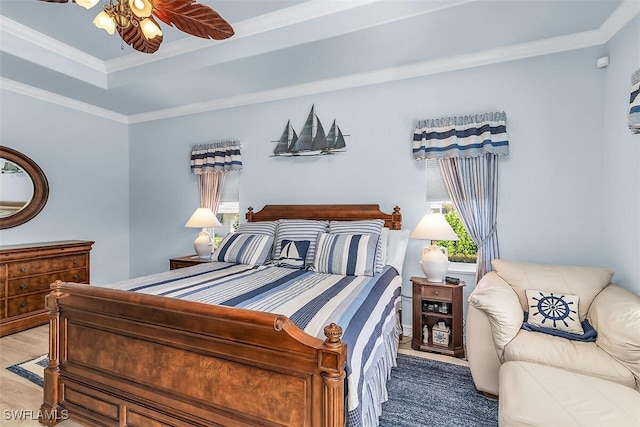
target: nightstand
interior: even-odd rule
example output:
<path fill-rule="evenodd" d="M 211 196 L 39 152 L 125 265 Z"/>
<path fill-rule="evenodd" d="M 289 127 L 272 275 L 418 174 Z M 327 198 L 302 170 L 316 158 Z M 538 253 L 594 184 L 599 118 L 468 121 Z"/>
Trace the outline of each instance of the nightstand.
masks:
<path fill-rule="evenodd" d="M 412 330 L 413 328 L 412 348 L 416 350 L 436 352 L 456 357 L 464 357 L 463 330 L 463 310 L 462 305 L 464 281 L 456 285 L 451 284 L 430 282 L 421 277 L 411 277 L 413 291 L 412 295 L 413 303 Z M 450 332 L 449 336 L 439 331 L 438 322 L 443 322 Z"/>
<path fill-rule="evenodd" d="M 192 255 L 173 258 L 169 259 L 170 270 L 173 270 L 181 268 L 188 267 L 199 264 L 204 263 L 211 262 L 207 259 L 198 258 L 196 254 Z"/>

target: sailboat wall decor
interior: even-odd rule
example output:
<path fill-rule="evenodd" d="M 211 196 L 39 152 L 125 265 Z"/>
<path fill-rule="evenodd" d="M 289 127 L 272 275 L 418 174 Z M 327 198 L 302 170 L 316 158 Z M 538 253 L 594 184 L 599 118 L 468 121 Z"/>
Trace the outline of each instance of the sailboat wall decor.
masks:
<path fill-rule="evenodd" d="M 313 156 L 333 154 L 346 151 L 346 145 L 344 135 L 334 120 L 328 134 L 325 134 L 324 128 L 317 116 L 313 105 L 302 130 L 299 136 L 292 127 L 289 120 L 273 152 L 273 156 L 283 156 L 287 157 L 298 156 Z"/>

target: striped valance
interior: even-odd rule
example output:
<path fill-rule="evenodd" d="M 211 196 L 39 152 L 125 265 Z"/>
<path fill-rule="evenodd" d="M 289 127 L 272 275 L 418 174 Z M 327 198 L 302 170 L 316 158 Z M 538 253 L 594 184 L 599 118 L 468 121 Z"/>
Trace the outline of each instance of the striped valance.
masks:
<path fill-rule="evenodd" d="M 506 128 L 506 112 L 490 112 L 475 115 L 447 117 L 438 119 L 423 120 L 418 123 L 413 138 L 413 155 L 416 160 L 454 157 L 475 157 L 490 153 L 501 155 L 508 155 L 508 138 Z"/>
<path fill-rule="evenodd" d="M 204 144 L 197 144 L 192 147 L 191 158 L 191 169 L 192 173 L 197 174 L 233 171 L 242 169 L 240 142 L 236 140 L 230 140 Z"/>
<path fill-rule="evenodd" d="M 640 68 L 632 75 L 632 85 L 630 98 L 629 115 L 629 127 L 632 132 L 637 134 L 640 133 Z"/>

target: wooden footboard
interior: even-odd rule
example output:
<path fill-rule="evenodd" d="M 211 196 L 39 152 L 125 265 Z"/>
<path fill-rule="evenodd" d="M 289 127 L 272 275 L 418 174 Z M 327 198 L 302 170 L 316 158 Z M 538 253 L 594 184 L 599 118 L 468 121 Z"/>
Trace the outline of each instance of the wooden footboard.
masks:
<path fill-rule="evenodd" d="M 41 424 L 52 425 L 68 417 L 90 426 L 257 426 L 342 426 L 344 422 L 344 383 L 347 351 L 340 339 L 342 330 L 334 324 L 325 328 L 326 341 L 313 338 L 298 329 L 288 318 L 272 314 L 218 306 L 90 286 L 56 282 L 47 298 L 50 320 L 50 360 L 44 376 L 44 402 L 41 409 Z"/>

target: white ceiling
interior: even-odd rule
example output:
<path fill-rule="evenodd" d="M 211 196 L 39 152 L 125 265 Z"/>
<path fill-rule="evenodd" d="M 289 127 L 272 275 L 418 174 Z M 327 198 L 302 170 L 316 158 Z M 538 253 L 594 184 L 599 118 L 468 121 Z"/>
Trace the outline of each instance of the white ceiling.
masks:
<path fill-rule="evenodd" d="M 204 40 L 182 33 L 161 23 L 165 40 L 157 53 L 151 55 L 138 52 L 93 26 L 92 21 L 101 8 L 87 10 L 72 3 L 60 4 L 29 0 L 0 0 L 0 87 L 37 97 L 126 123 L 133 123 L 384 82 L 603 44 L 640 12 L 640 1 L 634 0 L 470 0 L 200 0 L 217 11 L 234 27 L 235 36 L 223 41 Z"/>

